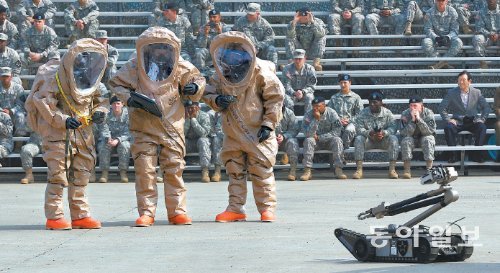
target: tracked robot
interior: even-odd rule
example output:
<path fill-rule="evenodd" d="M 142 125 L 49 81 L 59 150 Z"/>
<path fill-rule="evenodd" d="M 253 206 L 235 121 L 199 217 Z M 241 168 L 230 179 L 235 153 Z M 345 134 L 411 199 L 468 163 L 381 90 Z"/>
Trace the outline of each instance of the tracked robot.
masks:
<path fill-rule="evenodd" d="M 421 184 L 428 184 L 437 183 L 439 188 L 393 204 L 383 202 L 379 205 L 359 214 L 357 219 L 362 220 L 373 217 L 379 219 L 385 216 L 391 216 L 421 208 L 432 206 L 409 221 L 400 226 L 392 224 L 385 228 L 375 229 L 375 234 L 366 235 L 342 228 L 336 228 L 335 235 L 338 239 L 357 260 L 371 262 L 394 262 L 427 263 L 438 261 L 462 261 L 470 257 L 473 252 L 473 246 L 469 244 L 467 236 L 463 234 L 461 228 L 455 222 L 450 224 L 438 233 L 426 226 L 417 225 L 422 221 L 459 198 L 458 193 L 449 184 L 459 176 L 453 167 L 444 167 L 440 166 L 431 168 L 420 180 Z M 451 232 L 452 225 L 460 228 L 460 232 Z"/>

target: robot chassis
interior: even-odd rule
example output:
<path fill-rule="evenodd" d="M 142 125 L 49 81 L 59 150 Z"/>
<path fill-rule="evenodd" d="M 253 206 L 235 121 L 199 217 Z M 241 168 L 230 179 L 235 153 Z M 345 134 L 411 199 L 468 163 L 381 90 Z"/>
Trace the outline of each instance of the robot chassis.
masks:
<path fill-rule="evenodd" d="M 438 166 L 430 169 L 421 179 L 421 184 L 430 184 L 435 183 L 439 184 L 439 188 L 416 196 L 391 205 L 384 202 L 358 215 L 358 219 L 362 220 L 372 217 L 379 219 L 385 216 L 391 216 L 429 206 L 432 206 L 401 226 L 392 224 L 385 228 L 375 230 L 383 235 L 366 235 L 342 228 L 335 229 L 335 236 L 349 251 L 358 261 L 377 262 L 388 262 L 429 263 L 437 261 L 462 261 L 470 257 L 473 252 L 473 246 L 468 243 L 467 235 L 462 234 L 461 227 L 459 233 L 446 232 L 451 225 L 455 225 L 456 221 L 445 228 L 441 234 L 430 233 L 428 227 L 419 224 L 418 229 L 414 227 L 419 223 L 444 207 L 458 199 L 458 192 L 453 190 L 449 183 L 457 179 L 458 175 L 454 168 Z"/>

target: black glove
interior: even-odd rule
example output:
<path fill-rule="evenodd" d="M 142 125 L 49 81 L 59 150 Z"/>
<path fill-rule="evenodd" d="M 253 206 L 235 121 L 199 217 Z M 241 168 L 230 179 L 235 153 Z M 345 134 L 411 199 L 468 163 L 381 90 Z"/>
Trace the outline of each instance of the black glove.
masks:
<path fill-rule="evenodd" d="M 450 38 L 447 36 L 439 36 L 441 37 L 436 37 L 435 40 L 439 47 L 440 46 L 449 46 L 450 44 Z"/>
<path fill-rule="evenodd" d="M 76 129 L 82 125 L 78 120 L 72 117 L 70 117 L 66 119 L 66 129 Z"/>
<path fill-rule="evenodd" d="M 127 106 L 130 107 L 138 108 L 142 108 L 142 105 L 137 102 L 132 98 L 134 97 L 129 97 L 129 99 L 127 101 Z"/>
<path fill-rule="evenodd" d="M 215 102 L 218 107 L 222 109 L 225 109 L 229 107 L 230 103 L 234 102 L 235 101 L 235 97 L 230 95 L 220 95 L 216 97 Z"/>
<path fill-rule="evenodd" d="M 185 95 L 195 95 L 197 92 L 199 88 L 197 84 L 194 83 L 190 83 L 183 87 L 182 94 Z"/>
<path fill-rule="evenodd" d="M 104 122 L 106 114 L 104 112 L 100 111 L 97 111 L 93 113 L 92 118 L 92 122 L 97 123 L 95 124 L 100 124 Z"/>
<path fill-rule="evenodd" d="M 259 142 L 262 142 L 266 140 L 270 137 L 272 131 L 273 130 L 266 126 L 261 126 L 261 127 L 257 135 L 258 139 L 259 137 Z"/>

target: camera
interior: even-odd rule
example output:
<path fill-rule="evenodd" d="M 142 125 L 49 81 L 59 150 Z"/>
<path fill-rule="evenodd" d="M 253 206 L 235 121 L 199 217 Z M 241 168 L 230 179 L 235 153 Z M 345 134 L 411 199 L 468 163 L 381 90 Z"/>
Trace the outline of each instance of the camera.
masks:
<path fill-rule="evenodd" d="M 308 14 L 308 12 L 306 11 L 298 11 L 298 14 L 301 16 L 307 16 Z"/>
<path fill-rule="evenodd" d="M 209 27 L 211 28 L 215 28 L 217 24 L 214 22 L 209 22 Z"/>

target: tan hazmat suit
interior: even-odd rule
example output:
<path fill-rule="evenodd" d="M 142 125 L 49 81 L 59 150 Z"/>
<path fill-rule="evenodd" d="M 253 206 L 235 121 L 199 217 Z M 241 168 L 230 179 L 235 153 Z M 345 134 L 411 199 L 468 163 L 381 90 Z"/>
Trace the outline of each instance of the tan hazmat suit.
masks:
<path fill-rule="evenodd" d="M 107 51 L 103 45 L 92 39 L 81 39 L 73 43 L 61 60 L 51 60 L 39 68 L 30 93 L 25 104 L 28 115 L 28 122 L 31 128 L 42 136 L 43 158 L 48 168 L 48 182 L 45 194 L 45 214 L 47 219 L 58 219 L 63 218 L 63 188 L 68 186 L 68 198 L 72 220 L 90 217 L 89 206 L 85 190 L 96 161 L 95 146 L 91 123 L 81 125 L 78 129 L 66 130 L 66 118 L 73 117 L 80 120 L 91 117 L 95 111 L 108 112 L 108 102 L 100 97 L 98 86 L 106 67 Z M 91 70 L 94 75 L 87 88 L 83 89 L 79 87 L 75 80 L 74 65 L 78 57 L 89 52 L 98 56 L 95 60 L 99 59 Z M 60 80 L 59 86 L 56 77 Z"/>
<path fill-rule="evenodd" d="M 216 64 L 216 73 L 211 79 L 203 99 L 214 111 L 221 111 L 224 136 L 221 158 L 226 168 L 229 178 L 229 204 L 226 210 L 237 213 L 244 213 L 247 193 L 247 173 L 251 175 L 254 197 L 259 212 L 270 211 L 274 213 L 276 205 L 275 181 L 273 167 L 275 163 L 278 146 L 274 130 L 281 118 L 281 112 L 284 96 L 284 88 L 275 73 L 274 63 L 257 58 L 255 49 L 247 36 L 240 32 L 232 31 L 218 35 L 211 43 L 210 50 L 214 62 L 218 62 L 217 53 L 220 49 L 231 44 L 240 44 L 250 55 L 252 60 L 246 76 L 240 81 L 236 83 L 227 80 L 221 70 L 220 65 Z M 216 98 L 220 95 L 230 95 L 236 97 L 236 101 L 230 104 L 228 108 L 222 111 L 216 104 Z M 258 133 L 262 125 L 273 130 L 267 140 L 259 143 Z"/>
<path fill-rule="evenodd" d="M 159 156 L 160 167 L 163 172 L 165 202 L 167 209 L 168 219 L 180 214 L 186 214 L 186 190 L 182 176 L 185 165 L 184 157 L 185 153 L 184 120 L 185 111 L 183 100 L 199 101 L 204 91 L 205 85 L 205 79 L 191 63 L 180 59 L 181 43 L 174 33 L 163 27 L 151 27 L 140 35 L 136 44 L 137 57 L 132 59 L 121 68 L 109 82 L 111 89 L 122 101 L 127 102 L 132 91 L 143 94 L 154 100 L 162 113 L 162 119 L 139 108 L 129 107 L 129 126 L 134 139 L 131 150 L 134 161 L 136 182 L 136 193 L 139 216 L 145 215 L 155 217 L 158 195 L 156 183 L 156 168 Z M 173 66 L 169 75 L 163 80 L 153 81 L 146 70 L 146 52 L 149 47 L 156 44 L 168 44 L 172 49 L 174 54 L 170 56 Z M 199 88 L 197 94 L 190 96 L 182 96 L 179 91 L 183 89 L 188 83 L 196 83 Z"/>

